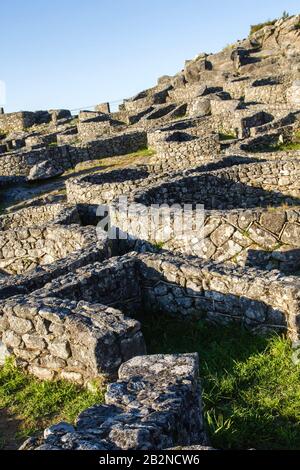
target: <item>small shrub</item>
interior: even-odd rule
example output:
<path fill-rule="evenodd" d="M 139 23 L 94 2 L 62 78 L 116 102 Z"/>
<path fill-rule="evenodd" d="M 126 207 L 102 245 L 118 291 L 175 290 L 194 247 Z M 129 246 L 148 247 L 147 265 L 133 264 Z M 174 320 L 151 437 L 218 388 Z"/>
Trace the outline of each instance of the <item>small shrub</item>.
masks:
<path fill-rule="evenodd" d="M 161 251 L 164 245 L 164 242 L 153 242 L 152 245 L 156 250 Z"/>
<path fill-rule="evenodd" d="M 288 12 L 284 10 L 283 14 L 282 15 L 282 19 L 286 19 L 290 17 L 289 13 Z"/>

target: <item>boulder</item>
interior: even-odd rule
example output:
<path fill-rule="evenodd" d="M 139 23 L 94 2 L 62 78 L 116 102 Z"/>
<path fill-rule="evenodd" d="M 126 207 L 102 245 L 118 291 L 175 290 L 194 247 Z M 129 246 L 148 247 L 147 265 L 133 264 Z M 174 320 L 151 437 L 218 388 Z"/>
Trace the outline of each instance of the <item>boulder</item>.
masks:
<path fill-rule="evenodd" d="M 28 176 L 28 180 L 31 181 L 35 181 L 47 179 L 63 174 L 64 171 L 62 167 L 57 166 L 52 162 L 48 160 L 41 161 L 43 162 L 37 164 L 32 167 Z"/>

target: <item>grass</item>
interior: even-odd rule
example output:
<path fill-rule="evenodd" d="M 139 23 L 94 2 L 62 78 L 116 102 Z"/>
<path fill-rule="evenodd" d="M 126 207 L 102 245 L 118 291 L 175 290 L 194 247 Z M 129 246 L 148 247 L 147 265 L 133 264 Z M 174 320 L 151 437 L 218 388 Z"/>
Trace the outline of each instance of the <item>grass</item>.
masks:
<path fill-rule="evenodd" d="M 125 168 L 136 163 L 139 163 L 139 160 L 148 157 L 155 155 L 155 150 L 147 148 L 144 148 L 139 151 L 127 154 L 111 157 L 105 157 L 84 162 L 77 163 L 75 170 L 74 168 L 66 171 L 63 176 L 74 174 L 72 173 L 80 171 L 91 170 L 95 173 L 105 170 L 112 169 Z"/>
<path fill-rule="evenodd" d="M 256 148 L 252 149 L 251 150 L 252 153 L 271 152 L 283 151 L 286 152 L 292 151 L 296 151 L 300 150 L 300 130 L 296 130 L 291 137 L 290 142 L 275 142 L 264 145 L 257 146 Z"/>
<path fill-rule="evenodd" d="M 141 319 L 149 353 L 169 353 L 198 352 L 200 359 L 200 375 L 202 383 L 205 416 L 208 432 L 213 446 L 225 449 L 246 449 L 250 448 L 263 449 L 300 449 L 300 365 L 295 365 L 291 358 L 293 350 L 289 341 L 278 336 L 266 337 L 255 336 L 239 327 L 218 327 L 199 321 L 180 320 L 157 314 L 144 316 Z"/>
<path fill-rule="evenodd" d="M 231 140 L 236 139 L 236 135 L 232 133 L 228 133 L 222 132 L 220 133 L 219 134 L 219 140 L 222 141 Z"/>
<path fill-rule="evenodd" d="M 204 411 L 207 428 L 213 447 L 225 449 L 300 449 L 300 365 L 296 365 L 292 360 L 293 349 L 289 341 L 277 335 L 267 337 L 255 336 L 238 326 L 217 327 L 199 320 L 178 319 L 157 313 L 149 315 L 139 315 L 149 354 L 198 352 L 200 359 L 200 374 L 203 390 Z M 96 383 L 94 393 L 67 382 L 61 381 L 52 382 L 39 380 L 20 371 L 10 358 L 0 370 L 0 406 L 22 421 L 16 437 L 31 435 L 51 424 L 63 420 L 72 422 L 83 409 L 94 404 L 103 402 L 104 386 Z M 0 436 L 0 440 L 5 446 L 5 436 Z"/>
<path fill-rule="evenodd" d="M 157 250 L 160 251 L 162 250 L 165 243 L 166 242 L 160 241 L 162 242 L 151 242 L 152 246 Z"/>
<path fill-rule="evenodd" d="M 298 142 L 291 142 L 293 143 L 284 144 L 280 144 L 275 148 L 279 151 L 296 151 L 300 150 L 300 143 Z"/>
<path fill-rule="evenodd" d="M 26 374 L 17 368 L 13 360 L 10 357 L 0 369 L 0 409 L 5 409 L 11 414 L 17 417 L 21 424 L 18 430 L 16 437 L 26 437 L 33 434 L 51 424 L 63 420 L 73 422 L 79 413 L 86 408 L 94 404 L 103 402 L 104 398 L 104 387 L 99 384 L 94 384 L 93 392 L 66 381 L 41 381 L 30 375 Z M 6 436 L 0 436 L 0 441 L 4 441 Z"/>
<path fill-rule="evenodd" d="M 267 26 L 271 26 L 275 24 L 277 20 L 276 19 L 274 20 L 269 20 L 265 22 L 254 25 L 251 25 L 250 30 L 250 35 L 254 34 L 255 33 L 263 28 Z"/>

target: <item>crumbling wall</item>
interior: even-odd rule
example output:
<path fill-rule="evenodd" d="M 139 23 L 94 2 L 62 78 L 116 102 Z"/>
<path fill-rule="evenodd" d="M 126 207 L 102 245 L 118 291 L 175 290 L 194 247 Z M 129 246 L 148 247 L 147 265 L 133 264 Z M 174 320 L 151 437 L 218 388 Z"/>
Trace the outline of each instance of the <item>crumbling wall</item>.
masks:
<path fill-rule="evenodd" d="M 145 353 L 145 346 L 139 323 L 135 320 L 127 318 L 118 310 L 98 304 L 91 304 L 84 302 L 79 303 L 52 298 L 41 299 L 30 297 L 17 296 L 0 304 L 0 321 L 3 345 L 22 363 L 22 367 L 42 379 L 51 380 L 55 378 L 59 378 L 82 384 L 103 374 L 108 375 L 114 375 L 121 363 L 135 356 Z"/>
<path fill-rule="evenodd" d="M 159 355 L 134 357 L 120 367 L 118 381 L 109 385 L 105 397 L 105 405 L 96 405 L 83 411 L 77 418 L 75 427 L 65 423 L 60 423 L 49 428 L 44 431 L 44 436 L 40 438 L 29 438 L 20 449 L 27 450 L 158 450 L 166 449 L 178 445 L 207 444 L 207 438 L 204 428 L 203 413 L 201 395 L 201 388 L 198 377 L 198 371 L 199 367 L 197 354 L 182 354 L 178 355 Z"/>
<path fill-rule="evenodd" d="M 29 227 L 45 225 L 46 223 L 50 224 L 64 224 L 66 225 L 80 222 L 78 212 L 76 206 L 67 206 L 63 204 L 47 204 L 49 205 L 32 206 L 7 214 L 0 216 L 0 229 L 3 230 L 14 229 L 22 227 Z"/>

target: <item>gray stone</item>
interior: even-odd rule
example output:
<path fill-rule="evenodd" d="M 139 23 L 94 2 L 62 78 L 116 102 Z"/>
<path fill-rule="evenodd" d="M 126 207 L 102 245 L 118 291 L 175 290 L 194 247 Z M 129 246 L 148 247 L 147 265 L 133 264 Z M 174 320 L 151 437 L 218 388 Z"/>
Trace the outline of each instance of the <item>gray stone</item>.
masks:
<path fill-rule="evenodd" d="M 298 247 L 300 246 L 300 224 L 297 225 L 288 223 L 285 228 L 282 234 L 281 238 L 282 242 Z"/>
<path fill-rule="evenodd" d="M 64 173 L 64 169 L 60 167 L 54 165 L 51 161 L 46 160 L 33 166 L 30 171 L 28 176 L 28 180 L 33 181 L 42 180 L 52 178 L 60 175 Z"/>

